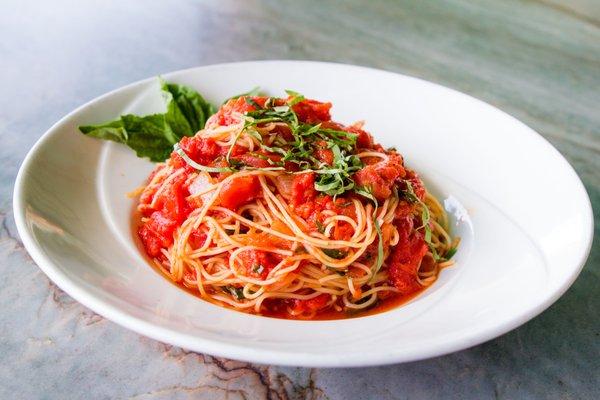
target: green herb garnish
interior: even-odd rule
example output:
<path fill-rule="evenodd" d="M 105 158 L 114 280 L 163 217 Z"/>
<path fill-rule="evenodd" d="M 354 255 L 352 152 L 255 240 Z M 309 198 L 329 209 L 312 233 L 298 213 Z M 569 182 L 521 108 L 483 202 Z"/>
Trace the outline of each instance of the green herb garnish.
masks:
<path fill-rule="evenodd" d="M 458 249 L 456 248 L 458 247 L 453 247 L 447 250 L 443 257 L 443 258 L 447 260 L 450 260 L 456 253 Z"/>
<path fill-rule="evenodd" d="M 373 274 L 373 279 L 380 269 L 383 264 L 384 253 L 383 248 L 383 241 L 381 228 L 378 221 L 376 217 L 374 217 L 374 223 L 378 237 L 377 262 L 376 260 L 376 263 L 375 268 Z"/>
<path fill-rule="evenodd" d="M 257 264 L 259 265 L 254 265 L 252 269 L 253 271 L 254 272 L 258 274 L 262 274 L 265 269 L 265 267 L 261 264 Z"/>
<path fill-rule="evenodd" d="M 322 249 L 323 252 L 328 256 L 335 259 L 342 259 L 346 257 L 347 254 L 348 253 L 338 249 Z"/>
<path fill-rule="evenodd" d="M 305 97 L 299 93 L 291 90 L 285 90 L 285 91 L 290 97 L 290 98 L 287 103 L 290 107 L 306 99 L 305 98 Z"/>
<path fill-rule="evenodd" d="M 417 230 L 424 229 L 424 239 L 430 250 L 432 254 L 435 261 L 439 261 L 440 257 L 431 240 L 432 236 L 432 231 L 430 226 L 431 214 L 429 209 L 425 203 L 420 199 L 418 197 L 415 192 L 411 182 L 405 180 L 406 186 L 406 191 L 403 193 L 407 200 L 413 203 L 418 203 L 421 207 L 421 226 L 418 227 Z"/>
<path fill-rule="evenodd" d="M 278 143 L 268 146 L 263 143 L 260 135 L 253 135 L 260 143 L 263 150 L 280 155 L 282 158 L 278 165 L 282 166 L 287 162 L 295 163 L 301 171 L 313 172 L 318 175 L 314 186 L 317 191 L 333 196 L 337 196 L 355 188 L 351 175 L 363 166 L 359 158 L 353 154 L 356 144 L 357 134 L 321 127 L 321 124 L 308 124 L 299 122 L 298 118 L 292 107 L 304 99 L 304 95 L 289 90 L 285 92 L 290 96 L 285 105 L 277 106 L 272 106 L 273 101 L 266 100 L 265 107 L 255 106 L 255 110 L 246 113 L 244 126 L 241 132 L 253 132 L 255 127 L 274 122 L 285 123 L 290 129 L 293 139 L 287 142 L 281 138 L 277 138 Z M 333 165 L 327 165 L 313 156 L 320 149 L 329 149 L 333 155 Z"/>
<path fill-rule="evenodd" d="M 377 200 L 374 196 L 372 192 L 372 187 L 362 186 L 360 187 L 355 187 L 354 192 L 373 201 L 377 208 Z"/>
<path fill-rule="evenodd" d="M 224 100 L 222 104 L 226 104 L 229 101 L 233 99 L 237 99 L 241 97 L 249 96 L 253 97 L 262 95 L 261 94 L 260 89 L 261 88 L 257 86 L 247 92 L 232 96 Z"/>
<path fill-rule="evenodd" d="M 346 275 L 348 271 L 346 270 L 342 270 L 327 266 L 326 268 L 336 273 L 341 276 L 346 276 Z"/>
<path fill-rule="evenodd" d="M 238 300 L 241 300 L 245 298 L 244 294 L 243 293 L 243 288 L 240 288 L 227 285 L 229 286 L 222 286 L 221 288 L 225 293 L 230 294 Z"/>
<path fill-rule="evenodd" d="M 231 172 L 232 170 L 231 168 L 223 167 L 211 167 L 202 165 L 197 163 L 189 157 L 179 145 L 179 143 L 176 143 L 173 148 L 176 153 L 183 158 L 186 163 L 197 170 L 208 172 L 218 173 L 223 172 Z"/>
<path fill-rule="evenodd" d="M 317 228 L 318 231 L 322 234 L 326 233 L 325 232 L 325 228 L 321 222 L 317 220 L 315 220 L 315 224 Z"/>
<path fill-rule="evenodd" d="M 167 83 L 160 79 L 161 88 L 166 107 L 166 113 L 140 116 L 130 114 L 121 116 L 119 119 L 101 124 L 80 126 L 79 129 L 84 135 L 125 144 L 134 150 L 139 157 L 146 157 L 155 162 L 163 161 L 168 158 L 172 151 L 173 146 L 184 136 L 192 136 L 199 130 L 203 128 L 209 116 L 215 112 L 214 107 L 204 100 L 202 96 L 194 90 L 186 86 L 171 83 Z"/>

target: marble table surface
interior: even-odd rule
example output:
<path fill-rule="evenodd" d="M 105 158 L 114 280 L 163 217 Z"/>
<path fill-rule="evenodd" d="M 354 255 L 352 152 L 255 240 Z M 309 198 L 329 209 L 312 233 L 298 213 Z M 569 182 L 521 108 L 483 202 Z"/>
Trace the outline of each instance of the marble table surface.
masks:
<path fill-rule="evenodd" d="M 600 247 L 597 242 L 580 277 L 561 299 L 538 317 L 502 337 L 458 353 L 419 362 L 375 368 L 337 369 L 311 369 L 253 365 L 193 353 L 142 337 L 100 317 L 71 299 L 47 279 L 27 254 L 15 230 L 11 206 L 14 179 L 25 153 L 48 127 L 73 108 L 105 92 L 130 82 L 173 70 L 212 63 L 259 59 L 312 59 L 367 65 L 424 78 L 469 93 L 515 116 L 541 133 L 571 162 L 584 182 L 595 208 L 596 234 L 600 225 L 600 4 L 597 0 L 484 1 L 229 1 L 40 1 L 4 0 L 0 20 L 0 254 L 0 399 L 425 399 L 444 398 L 503 399 L 600 399 Z"/>

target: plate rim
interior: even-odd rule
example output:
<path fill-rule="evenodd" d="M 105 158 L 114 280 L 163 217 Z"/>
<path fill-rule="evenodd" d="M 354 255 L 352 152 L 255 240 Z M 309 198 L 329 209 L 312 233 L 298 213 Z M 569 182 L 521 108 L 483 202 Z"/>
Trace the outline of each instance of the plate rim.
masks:
<path fill-rule="evenodd" d="M 115 94 L 151 82 L 155 77 L 150 77 L 116 88 L 89 101 L 71 111 L 45 131 L 28 152 L 20 166 L 15 182 L 13 194 L 13 213 L 17 230 L 25 248 L 39 268 L 60 288 L 80 303 L 108 319 L 143 336 L 191 350 L 228 358 L 263 364 L 310 367 L 351 367 L 383 365 L 421 360 L 469 348 L 500 336 L 534 318 L 553 304 L 567 291 L 580 274 L 591 251 L 594 233 L 594 219 L 590 197 L 578 174 L 565 157 L 543 136 L 510 114 L 480 99 L 446 86 L 409 75 L 381 69 L 351 64 L 305 60 L 255 60 L 250 61 L 209 64 L 160 74 L 166 78 L 209 67 L 216 68 L 237 65 L 251 65 L 267 63 L 314 64 L 325 67 L 358 69 L 373 73 L 383 73 L 417 80 L 422 84 L 453 92 L 454 95 L 465 96 L 485 107 L 489 107 L 509 118 L 527 131 L 530 136 L 535 137 L 541 146 L 555 154 L 568 170 L 571 178 L 585 194 L 588 228 L 585 234 L 587 242 L 586 249 L 573 264 L 572 273 L 549 296 L 503 324 L 491 326 L 473 335 L 452 340 L 400 355 L 389 353 L 362 354 L 358 357 L 323 355 L 304 355 L 287 350 L 265 349 L 258 351 L 250 346 L 244 346 L 187 334 L 135 317 L 80 287 L 57 267 L 54 262 L 39 249 L 27 226 L 25 215 L 24 190 L 26 179 L 25 175 L 36 155 L 57 128 L 77 113 Z"/>

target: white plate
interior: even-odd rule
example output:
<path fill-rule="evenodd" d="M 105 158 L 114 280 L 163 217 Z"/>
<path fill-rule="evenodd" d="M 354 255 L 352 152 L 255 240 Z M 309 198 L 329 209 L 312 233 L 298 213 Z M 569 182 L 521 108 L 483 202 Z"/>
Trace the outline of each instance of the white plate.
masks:
<path fill-rule="evenodd" d="M 156 78 L 132 84 L 100 97 L 69 114 L 43 135 L 24 161 L 15 184 L 14 207 L 18 230 L 28 251 L 48 277 L 77 300 L 107 318 L 144 335 L 188 349 L 236 359 L 264 363 L 303 366 L 365 366 L 417 360 L 471 347 L 519 326 L 551 305 L 575 280 L 591 247 L 593 222 L 590 201 L 574 170 L 547 141 L 514 118 L 467 95 L 418 79 L 367 68 L 315 62 L 271 61 L 208 66 L 163 75 L 166 80 L 193 86 L 214 104 L 257 85 L 271 94 L 282 94 L 284 89 L 294 89 L 310 97 L 334 102 L 333 119 L 348 123 L 364 118 L 368 130 L 384 145 L 395 145 L 439 197 L 445 200 L 453 219 L 455 233 L 463 238 L 455 267 L 445 270 L 433 287 L 407 305 L 374 316 L 336 321 L 290 321 L 247 315 L 207 303 L 170 284 L 147 264 L 133 242 L 129 219 L 134 202 L 124 194 L 142 183 L 152 167 L 150 162 L 138 159 L 127 147 L 86 137 L 76 131 L 78 125 L 110 120 L 125 112 L 144 113 L 163 110 Z"/>

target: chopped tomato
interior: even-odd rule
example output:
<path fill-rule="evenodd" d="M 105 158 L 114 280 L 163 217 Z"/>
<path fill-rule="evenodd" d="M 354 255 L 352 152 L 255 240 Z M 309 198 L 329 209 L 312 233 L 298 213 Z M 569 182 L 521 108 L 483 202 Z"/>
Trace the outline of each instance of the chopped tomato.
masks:
<path fill-rule="evenodd" d="M 373 149 L 375 145 L 372 137 L 369 133 L 362 129 L 355 126 L 345 126 L 339 123 L 330 120 L 328 121 L 322 122 L 321 126 L 324 128 L 329 129 L 339 130 L 355 134 L 357 135 L 357 139 L 356 143 L 358 148 L 363 149 Z"/>
<path fill-rule="evenodd" d="M 379 200 L 386 200 L 392 193 L 392 188 L 396 179 L 404 177 L 405 173 L 402 163 L 402 158 L 395 154 L 391 154 L 387 160 L 381 161 L 375 164 L 367 166 L 354 174 L 353 178 L 357 186 L 370 188 L 374 196 Z"/>
<path fill-rule="evenodd" d="M 234 210 L 256 198 L 260 192 L 260 184 L 258 178 L 253 175 L 236 178 L 224 184 L 219 195 L 219 202 L 221 206 Z"/>
<path fill-rule="evenodd" d="M 212 163 L 216 157 L 220 154 L 221 148 L 212 138 L 188 137 L 183 137 L 179 143 L 182 150 L 194 161 L 202 165 L 208 165 Z M 175 168 L 187 167 L 187 163 L 175 152 L 171 154 L 172 164 Z"/>
<path fill-rule="evenodd" d="M 407 217 L 413 214 L 415 210 L 416 206 L 416 204 L 408 202 L 409 201 L 404 200 L 400 200 L 397 207 L 396 208 L 395 213 L 395 217 L 399 219 Z"/>
<path fill-rule="evenodd" d="M 189 241 L 189 243 L 193 249 L 197 249 L 203 246 L 207 238 L 207 234 L 203 232 L 196 229 L 190 233 L 188 243 Z"/>
<path fill-rule="evenodd" d="M 297 174 L 292 183 L 292 205 L 297 206 L 306 203 L 313 199 L 316 195 L 316 191 L 314 187 L 315 177 L 315 173 L 309 173 Z"/>
<path fill-rule="evenodd" d="M 293 111 L 297 114 L 299 120 L 306 123 L 313 124 L 318 123 L 324 121 L 328 121 L 331 119 L 330 112 L 332 105 L 330 102 L 324 103 L 314 100 L 306 99 L 296 104 L 292 107 Z"/>
<path fill-rule="evenodd" d="M 234 116 L 235 113 L 243 113 L 254 110 L 255 108 L 245 100 L 245 97 L 238 97 L 240 98 L 230 100 L 220 108 L 218 112 L 213 116 L 211 117 L 211 121 L 215 120 L 218 125 L 225 126 L 240 122 L 239 119 Z"/>
<path fill-rule="evenodd" d="M 236 113 L 243 114 L 257 109 L 252 103 L 254 102 L 263 108 L 268 97 L 262 97 L 256 96 L 252 97 L 244 96 L 238 97 L 240 98 L 230 100 L 219 109 L 217 113 L 212 116 L 207 123 L 207 125 L 216 122 L 218 125 L 225 126 L 240 122 L 239 120 L 235 115 Z"/>
<path fill-rule="evenodd" d="M 147 222 L 138 229 L 138 234 L 143 243 L 148 255 L 152 257 L 157 257 L 161 255 L 161 249 L 170 246 L 173 242 L 173 232 L 177 226 L 177 222 L 164 216 L 161 212 L 155 211 Z"/>
<path fill-rule="evenodd" d="M 238 156 L 244 154 L 248 152 L 248 148 L 239 144 L 235 143 L 232 148 L 229 152 L 230 147 L 226 146 L 221 147 L 220 150 L 220 154 L 223 158 L 229 154 L 230 157 L 233 157 Z M 225 165 L 227 165 L 226 162 Z"/>
<path fill-rule="evenodd" d="M 417 173 L 411 170 L 407 170 L 406 175 L 404 179 L 410 182 L 415 193 L 417 197 L 422 201 L 425 197 L 426 191 L 423 183 L 419 177 Z"/>
<path fill-rule="evenodd" d="M 373 149 L 374 143 L 372 136 L 367 132 L 362 129 L 352 126 L 344 128 L 344 130 L 348 132 L 356 134 L 357 136 L 356 144 L 358 148 L 365 149 Z"/>
<path fill-rule="evenodd" d="M 278 192 L 280 194 L 287 200 L 291 200 L 293 193 L 293 183 L 295 178 L 293 175 L 285 174 L 284 175 L 280 175 L 274 178 L 273 182 L 274 182 Z"/>
<path fill-rule="evenodd" d="M 259 152 L 254 152 L 252 153 L 247 153 L 233 157 L 232 159 L 242 163 L 247 166 L 258 168 L 266 168 L 274 166 L 273 162 L 281 161 L 281 156 L 276 154 Z M 271 162 L 268 161 L 271 160 Z"/>
<path fill-rule="evenodd" d="M 354 229 L 349 223 L 345 222 L 339 222 L 333 231 L 333 239 L 338 240 L 349 240 L 352 236 L 354 233 Z"/>
<path fill-rule="evenodd" d="M 187 176 L 186 174 L 181 174 L 174 179 L 169 185 L 167 189 L 162 192 L 159 196 L 156 203 L 155 209 L 162 211 L 163 215 L 179 224 L 183 222 L 191 210 L 185 199 L 190 194 L 184 186 Z"/>
<path fill-rule="evenodd" d="M 245 275 L 265 280 L 269 273 L 280 261 L 275 254 L 259 250 L 248 250 L 240 253 L 238 257 L 245 270 Z"/>
<path fill-rule="evenodd" d="M 189 193 L 184 185 L 188 175 L 184 173 L 178 176 L 169 183 L 167 188 L 160 193 L 153 208 L 149 207 L 144 214 L 150 214 L 149 219 L 145 224 L 138 229 L 138 234 L 143 242 L 148 254 L 152 257 L 156 257 L 161 254 L 160 249 L 170 246 L 173 242 L 173 232 L 187 217 L 191 211 L 191 208 L 185 199 Z"/>
<path fill-rule="evenodd" d="M 285 124 L 277 123 L 279 124 L 275 124 L 273 128 L 269 133 L 281 137 L 285 140 L 289 142 L 289 141 L 293 141 L 293 137 L 292 132 L 289 126 Z"/>
<path fill-rule="evenodd" d="M 417 270 L 423 258 L 427 252 L 428 248 L 421 233 L 414 231 L 414 224 L 412 218 L 406 217 L 396 224 L 400 237 L 398 242 L 388 260 L 388 270 L 390 283 L 394 286 L 404 295 L 412 293 L 421 289 L 421 285 L 417 282 Z"/>
<path fill-rule="evenodd" d="M 332 296 L 328 294 L 321 294 L 309 300 L 291 299 L 291 308 L 295 314 L 307 313 L 316 312 L 326 307 Z"/>
<path fill-rule="evenodd" d="M 306 220 L 312 228 L 317 229 L 317 221 L 323 222 L 324 216 L 322 215 L 322 211 L 327 210 L 335 210 L 335 205 L 331 196 L 327 195 L 318 195 L 311 200 L 308 200 L 295 207 L 295 213 Z"/>
<path fill-rule="evenodd" d="M 315 153 L 315 157 L 320 161 L 324 163 L 329 165 L 333 165 L 334 157 L 333 153 L 331 149 L 327 148 L 327 143 L 324 141 L 320 141 L 316 143 L 318 147 Z"/>

